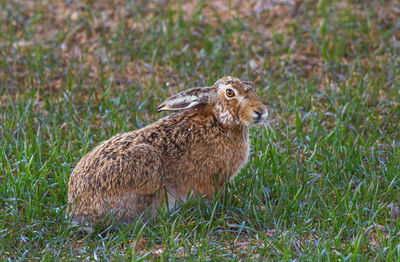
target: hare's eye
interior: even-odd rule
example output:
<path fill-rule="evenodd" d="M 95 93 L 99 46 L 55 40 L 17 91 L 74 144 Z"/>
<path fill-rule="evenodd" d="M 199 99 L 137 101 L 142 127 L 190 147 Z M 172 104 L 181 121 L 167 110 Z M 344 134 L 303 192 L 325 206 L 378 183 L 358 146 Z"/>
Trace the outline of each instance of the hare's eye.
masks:
<path fill-rule="evenodd" d="M 235 94 L 233 90 L 231 89 L 226 89 L 226 95 L 229 97 L 233 97 Z"/>

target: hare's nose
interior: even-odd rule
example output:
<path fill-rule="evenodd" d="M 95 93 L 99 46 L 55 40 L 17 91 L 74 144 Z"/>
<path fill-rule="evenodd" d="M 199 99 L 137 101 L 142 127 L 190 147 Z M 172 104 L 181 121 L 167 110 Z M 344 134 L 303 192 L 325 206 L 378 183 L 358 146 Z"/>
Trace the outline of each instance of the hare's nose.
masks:
<path fill-rule="evenodd" d="M 253 112 L 253 118 L 255 123 L 257 123 L 262 122 L 266 120 L 268 116 L 268 110 L 265 108 L 260 109 L 262 108 L 255 110 Z"/>
<path fill-rule="evenodd" d="M 258 123 L 260 120 L 263 114 L 264 113 L 262 113 L 258 111 L 253 111 L 253 116 L 254 122 Z"/>

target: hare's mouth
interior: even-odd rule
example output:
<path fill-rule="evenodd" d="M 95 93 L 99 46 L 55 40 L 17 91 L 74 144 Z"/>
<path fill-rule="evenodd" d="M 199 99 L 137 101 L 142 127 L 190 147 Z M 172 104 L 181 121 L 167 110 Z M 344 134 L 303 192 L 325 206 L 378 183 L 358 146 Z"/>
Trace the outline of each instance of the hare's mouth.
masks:
<path fill-rule="evenodd" d="M 253 111 L 253 124 L 258 124 L 263 123 L 267 120 L 268 116 L 268 111 L 266 111 L 263 113 L 262 113 L 258 111 Z"/>

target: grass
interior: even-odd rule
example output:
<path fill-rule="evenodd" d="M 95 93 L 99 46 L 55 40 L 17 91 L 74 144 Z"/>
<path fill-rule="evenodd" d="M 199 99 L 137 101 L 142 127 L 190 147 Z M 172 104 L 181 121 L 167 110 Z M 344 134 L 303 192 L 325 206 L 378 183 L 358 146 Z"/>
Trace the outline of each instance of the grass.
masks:
<path fill-rule="evenodd" d="M 347 260 L 400 260 L 400 224 L 396 211 L 400 201 L 400 5 L 398 1 L 220 1 L 206 2 L 166 1 L 36 1 L 0 0 L 0 257 L 4 260 L 189 260 Z M 70 234 L 73 229 L 65 215 L 69 174 L 81 157 L 97 144 L 117 133 L 139 128 L 161 117 L 154 109 L 172 93 L 193 86 L 209 85 L 225 74 L 255 81 L 260 95 L 270 109 L 270 116 L 279 124 L 273 129 L 253 128 L 252 136 L 253 145 L 249 162 L 228 187 L 231 193 L 223 192 L 212 201 L 192 200 L 171 214 L 160 210 L 160 217 L 147 226 L 141 222 L 112 230 L 99 227 L 90 236 Z"/>

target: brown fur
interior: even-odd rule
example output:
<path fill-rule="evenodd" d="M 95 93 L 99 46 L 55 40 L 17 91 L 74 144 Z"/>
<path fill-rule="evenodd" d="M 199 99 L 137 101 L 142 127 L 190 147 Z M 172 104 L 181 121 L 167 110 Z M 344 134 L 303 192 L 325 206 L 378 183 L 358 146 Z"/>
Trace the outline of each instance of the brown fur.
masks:
<path fill-rule="evenodd" d="M 154 213 L 161 204 L 165 203 L 167 194 L 171 205 L 174 205 L 174 200 L 185 200 L 189 192 L 193 192 L 195 196 L 203 196 L 211 200 L 217 187 L 223 187 L 227 180 L 235 175 L 247 160 L 249 148 L 249 126 L 258 120 L 263 122 L 267 116 L 266 108 L 254 92 L 252 83 L 244 82 L 232 77 L 226 77 L 217 81 L 212 87 L 189 89 L 166 100 L 158 109 L 177 111 L 164 118 L 139 130 L 117 135 L 101 143 L 80 160 L 70 176 L 68 202 L 70 215 L 74 215 L 75 222 L 101 222 L 107 214 L 113 214 L 116 218 L 130 222 L 147 209 Z M 231 100 L 225 96 L 225 88 L 232 88 L 237 92 L 237 96 Z M 255 119 L 255 111 L 263 116 Z"/>

